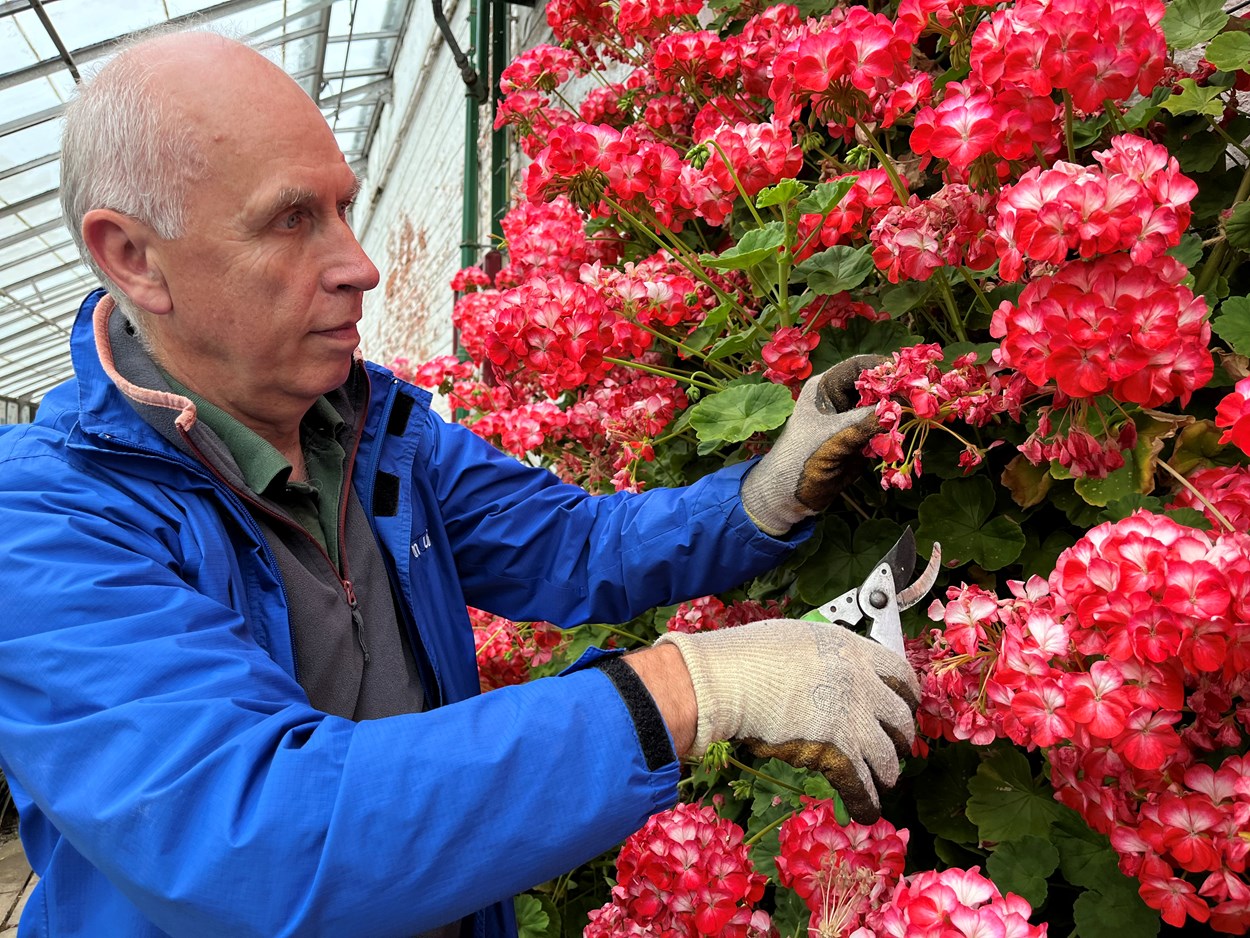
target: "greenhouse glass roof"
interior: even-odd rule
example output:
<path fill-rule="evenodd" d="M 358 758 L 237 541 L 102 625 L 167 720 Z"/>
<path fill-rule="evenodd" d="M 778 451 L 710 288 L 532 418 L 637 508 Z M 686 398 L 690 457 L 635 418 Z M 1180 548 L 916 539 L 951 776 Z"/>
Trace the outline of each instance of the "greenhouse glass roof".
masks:
<path fill-rule="evenodd" d="M 318 101 L 346 156 L 359 169 L 376 133 L 381 105 L 389 99 L 394 63 L 413 0 L 228 0 L 216 3 L 181 0 L 0 0 L 0 152 L 0 398 L 33 402 L 70 374 L 68 335 L 80 299 L 96 282 L 79 258 L 61 218 L 58 197 L 60 115 L 80 73 L 91 74 L 116 40 L 163 22 L 223 24 L 233 34 L 250 39 L 287 70 Z"/>

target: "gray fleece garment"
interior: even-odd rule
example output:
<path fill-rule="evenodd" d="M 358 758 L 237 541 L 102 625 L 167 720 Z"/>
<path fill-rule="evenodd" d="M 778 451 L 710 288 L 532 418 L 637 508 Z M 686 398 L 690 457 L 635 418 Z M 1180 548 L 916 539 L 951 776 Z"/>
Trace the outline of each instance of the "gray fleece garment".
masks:
<path fill-rule="evenodd" d="M 277 561 L 287 599 L 297 678 L 316 710 L 357 721 L 421 711 L 428 705 L 404 628 L 400 624 L 384 560 L 351 482 L 351 460 L 368 396 L 367 377 L 356 367 L 346 384 L 325 396 L 343 419 L 339 441 L 345 453 L 342 534 L 339 546 L 341 569 L 337 569 L 323 548 L 279 503 L 249 489 L 233 455 L 215 432 L 197 420 L 184 437 L 174 424 L 176 412 L 130 400 L 138 413 L 181 451 L 206 464 L 238 494 L 260 527 Z M 140 387 L 171 391 L 161 371 L 141 345 L 123 314 L 115 310 L 108 326 L 113 361 L 120 375 Z M 420 934 L 414 938 L 452 938 L 472 933 L 472 918 Z M 353 611 L 346 584 L 350 583 L 358 606 Z"/>

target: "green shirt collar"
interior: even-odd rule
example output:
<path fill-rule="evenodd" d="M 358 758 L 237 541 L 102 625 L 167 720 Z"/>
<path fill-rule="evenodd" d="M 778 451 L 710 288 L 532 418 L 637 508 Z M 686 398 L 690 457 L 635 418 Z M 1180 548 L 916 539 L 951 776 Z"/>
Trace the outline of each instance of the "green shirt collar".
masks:
<path fill-rule="evenodd" d="M 231 453 L 248 488 L 259 495 L 269 492 L 272 486 L 284 487 L 289 479 L 293 466 L 274 446 L 227 412 L 187 388 L 171 375 L 164 373 L 171 390 L 188 398 L 196 405 L 197 418 L 216 434 Z M 318 398 L 304 420 L 315 433 L 324 434 L 333 440 L 344 420 L 324 395 Z"/>

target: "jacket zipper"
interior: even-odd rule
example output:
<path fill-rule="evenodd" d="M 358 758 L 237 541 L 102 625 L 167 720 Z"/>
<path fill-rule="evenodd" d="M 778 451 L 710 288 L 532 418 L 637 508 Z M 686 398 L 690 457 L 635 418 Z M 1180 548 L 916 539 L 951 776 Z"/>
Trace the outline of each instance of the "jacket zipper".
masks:
<path fill-rule="evenodd" d="M 304 536 L 322 555 L 338 580 L 347 602 L 353 625 L 353 633 L 362 652 L 363 664 L 369 665 L 369 652 L 365 641 L 363 619 L 354 587 L 349 577 L 346 539 L 346 516 L 352 481 L 352 470 L 362 434 L 368 407 L 368 377 L 366 373 L 366 393 L 363 407 L 355 426 L 352 449 L 344 471 L 343 487 L 340 495 L 339 518 L 338 523 L 340 564 L 337 568 L 325 548 L 301 526 L 271 509 L 248 492 L 241 491 L 231 484 L 204 455 L 185 430 L 179 428 L 179 434 L 196 455 L 200 463 L 223 485 L 239 499 L 256 508 L 269 517 Z M 293 627 L 290 631 L 292 659 L 298 669 L 295 647 L 295 636 Z"/>

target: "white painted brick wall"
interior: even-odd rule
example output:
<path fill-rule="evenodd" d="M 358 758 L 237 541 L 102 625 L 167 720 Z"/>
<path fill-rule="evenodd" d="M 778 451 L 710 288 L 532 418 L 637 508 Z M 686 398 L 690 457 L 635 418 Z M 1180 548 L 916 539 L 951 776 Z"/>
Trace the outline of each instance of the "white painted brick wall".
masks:
<path fill-rule="evenodd" d="M 383 110 L 380 126 L 362 172 L 362 189 L 354 219 L 359 238 L 381 273 L 381 286 L 366 296 L 362 343 L 365 355 L 384 364 L 401 355 L 416 363 L 452 351 L 452 292 L 448 283 L 460 265 L 466 90 L 449 48 L 437 28 L 429 4 L 415 4 L 396 66 L 393 99 Z M 508 5 L 512 54 L 549 36 L 543 10 Z M 490 139 L 492 117 L 484 106 L 480 111 L 479 244 L 489 241 Z M 468 0 L 443 0 L 448 21 L 461 50 L 469 54 Z M 412 116 L 406 129 L 402 126 L 409 109 Z"/>

